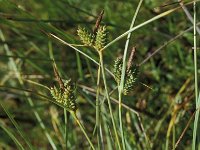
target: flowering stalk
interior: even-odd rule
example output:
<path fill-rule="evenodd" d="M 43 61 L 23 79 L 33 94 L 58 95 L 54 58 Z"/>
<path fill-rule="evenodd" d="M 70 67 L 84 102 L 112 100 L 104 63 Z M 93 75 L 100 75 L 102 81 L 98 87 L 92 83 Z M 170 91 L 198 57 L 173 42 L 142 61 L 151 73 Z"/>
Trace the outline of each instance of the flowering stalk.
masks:
<path fill-rule="evenodd" d="M 108 91 L 106 79 L 105 75 L 105 71 L 103 59 L 103 54 L 101 50 L 105 45 L 106 44 L 107 34 L 106 26 L 101 26 L 99 25 L 97 30 L 96 33 L 90 33 L 83 28 L 79 28 L 78 30 L 78 34 L 81 40 L 86 46 L 90 46 L 92 47 L 98 52 L 100 60 L 100 65 L 103 79 L 106 95 L 108 102 L 109 109 L 111 117 L 111 119 L 113 126 L 114 131 L 117 144 L 120 150 L 121 148 L 118 136 L 116 127 L 112 110 L 111 102 L 110 97 Z M 98 110 L 99 112 L 99 106 L 96 107 L 98 107 L 96 111 L 99 116 Z M 99 103 L 98 98 L 96 103 L 100 104 Z M 98 115 L 97 117 L 99 117 Z"/>
<path fill-rule="evenodd" d="M 52 96 L 55 100 L 58 103 L 62 106 L 68 111 L 70 112 L 70 113 L 74 118 L 78 124 L 84 134 L 90 145 L 93 150 L 95 150 L 94 146 L 93 145 L 86 132 L 85 131 L 83 126 L 79 120 L 76 115 L 77 106 L 76 101 L 77 97 L 76 96 L 76 87 L 74 83 L 72 83 L 71 79 L 67 80 L 66 80 L 63 82 L 58 73 L 55 64 L 54 67 L 54 72 L 60 86 L 58 89 L 56 86 L 50 88 L 50 92 Z"/>

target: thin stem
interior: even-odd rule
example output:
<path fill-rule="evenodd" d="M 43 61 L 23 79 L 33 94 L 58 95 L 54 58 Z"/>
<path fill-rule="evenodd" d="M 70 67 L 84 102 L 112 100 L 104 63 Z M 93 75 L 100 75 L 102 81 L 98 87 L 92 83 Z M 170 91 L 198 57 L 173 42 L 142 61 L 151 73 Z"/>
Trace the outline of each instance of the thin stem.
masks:
<path fill-rule="evenodd" d="M 169 137 L 167 137 L 166 142 L 165 150 L 169 150 L 169 146 L 168 148 L 169 144 Z"/>
<path fill-rule="evenodd" d="M 4 127 L 3 123 L 0 122 L 0 128 L 2 128 L 8 135 L 13 141 L 16 145 L 18 148 L 18 149 L 23 150 L 25 150 L 23 146 L 22 145 L 15 136 L 16 135 L 12 135 L 14 134 L 9 130 L 11 129 Z"/>
<path fill-rule="evenodd" d="M 178 145 L 186 132 L 190 124 L 194 117 L 197 110 L 193 112 L 192 115 L 186 125 L 186 126 L 180 136 L 175 145 L 173 150 L 175 150 Z"/>
<path fill-rule="evenodd" d="M 146 143 L 147 147 L 146 145 L 147 149 L 151 150 L 149 149 L 151 149 L 151 143 L 149 138 L 148 138 L 143 125 L 142 122 L 141 118 L 139 113 L 136 113 L 140 127 L 142 131 L 146 141 Z"/>
<path fill-rule="evenodd" d="M 80 50 L 68 43 L 63 40 L 55 35 L 51 33 L 48 34 L 48 35 L 56 39 L 65 45 L 69 46 L 70 47 L 81 54 L 85 57 L 92 61 L 93 62 L 97 65 L 99 65 L 99 63 L 91 57 L 82 51 Z M 105 69 L 110 75 L 114 77 L 113 73 L 109 70 L 106 68 Z"/>
<path fill-rule="evenodd" d="M 194 31 L 193 29 L 194 37 L 193 36 L 194 41 L 194 69 L 195 71 L 194 70 L 195 82 L 195 95 L 196 107 L 197 110 L 198 106 L 198 87 L 197 72 L 197 68 L 198 70 L 197 65 L 197 44 L 196 39 L 197 41 L 196 34 L 196 1 L 194 1 L 193 4 L 194 15 L 193 19 L 194 17 L 193 25 L 194 29 L 193 27 Z M 197 134 L 196 136 L 197 131 L 198 121 L 199 115 L 199 111 L 197 111 L 197 113 L 195 115 L 195 120 L 194 124 L 193 135 L 192 150 L 193 150 L 197 149 L 195 148 L 196 146 L 196 140 Z"/>
<path fill-rule="evenodd" d="M 122 93 L 123 92 L 119 92 L 119 116 L 120 130 L 122 141 L 123 149 L 126 149 L 125 144 L 125 142 L 123 130 L 122 117 Z M 120 91 L 120 89 L 118 90 Z"/>
<path fill-rule="evenodd" d="M 68 134 L 67 127 L 67 111 L 64 107 L 64 117 L 65 125 L 64 123 L 65 129 L 65 138 L 64 136 L 65 140 L 65 146 L 66 150 L 67 150 Z"/>
<path fill-rule="evenodd" d="M 30 139 L 26 139 L 28 138 L 26 137 L 21 129 L 18 124 L 15 120 L 11 115 L 10 113 L 4 105 L 3 103 L 0 103 L 0 105 L 3 109 L 4 111 L 7 115 L 12 123 L 16 129 L 16 130 L 25 142 L 30 150 L 33 150 L 34 149 L 29 140 Z"/>
<path fill-rule="evenodd" d="M 198 70 L 197 65 L 197 44 L 196 39 L 197 41 L 196 34 L 196 3 L 194 0 L 194 20 L 193 24 L 194 28 L 193 26 L 194 31 L 193 29 L 194 35 L 194 65 L 195 73 L 194 71 L 195 77 L 195 91 L 196 105 L 197 107 L 198 95 L 198 82 L 197 78 L 198 80 L 197 75 L 197 68 Z"/>
<path fill-rule="evenodd" d="M 194 122 L 193 137 L 192 150 L 197 150 L 195 149 L 196 145 L 197 131 L 198 128 L 196 127 L 198 127 L 199 113 L 200 100 L 200 96 L 199 96 L 196 108 L 195 118 Z M 199 142 L 198 141 L 197 146 L 199 146 Z"/>
<path fill-rule="evenodd" d="M 130 39 L 131 35 L 131 32 L 129 33 L 128 34 L 125 46 L 123 57 L 123 62 L 122 71 L 120 84 L 118 88 L 119 98 L 119 116 L 120 130 L 122 139 L 122 143 L 123 149 L 126 149 L 124 135 L 123 129 L 122 118 L 122 96 L 124 85 L 125 76 L 126 68 L 126 60 L 128 49 Z M 129 31 L 130 30 L 133 28 L 133 27 L 138 13 L 140 9 L 141 5 L 143 1 L 144 0 L 140 0 L 140 1 L 137 8 L 132 20 L 130 27 Z"/>
<path fill-rule="evenodd" d="M 81 80 L 85 79 L 84 78 L 83 72 L 82 69 L 82 64 L 80 56 L 80 55 L 76 50 L 76 52 L 77 66 L 80 79 Z"/>
<path fill-rule="evenodd" d="M 113 40 L 101 49 L 102 52 L 104 50 L 113 44 L 127 35 L 132 32 L 152 22 L 168 15 L 177 10 L 181 8 L 182 7 L 177 7 L 173 9 L 171 9 L 160 14 L 140 24 L 132 28 L 119 36 Z M 189 2 L 184 5 L 189 5 L 193 3 L 191 2 Z M 195 0 L 198 1 L 200 0 Z"/>
<path fill-rule="evenodd" d="M 100 65 L 99 64 L 98 71 L 97 80 L 97 84 L 96 99 L 96 122 L 97 136 L 98 145 L 98 149 L 101 149 L 100 142 L 101 144 L 100 133 L 101 135 L 100 126 L 100 103 L 99 99 L 100 89 L 100 83 L 101 69 Z"/>
<path fill-rule="evenodd" d="M 109 133 L 109 128 L 107 123 L 107 119 L 105 115 L 102 115 L 102 121 L 104 125 L 103 124 L 104 127 L 105 135 L 107 143 L 106 146 L 107 144 L 107 149 L 110 150 L 112 150 L 111 137 Z M 103 114 L 107 114 L 107 111 L 104 104 L 102 106 L 102 110 Z M 104 146 L 103 149 L 105 149 Z"/>
<path fill-rule="evenodd" d="M 187 8 L 184 4 L 182 0 L 176 0 L 178 1 L 180 6 L 181 6 L 187 17 L 192 24 L 194 23 L 194 21 L 191 14 L 190 13 Z M 200 28 L 198 27 L 196 27 L 196 29 L 199 35 L 200 35 Z"/>
<path fill-rule="evenodd" d="M 104 67 L 103 56 L 102 51 L 99 51 L 100 63 L 102 74 L 104 84 L 105 88 L 106 95 L 108 102 L 109 109 L 110 113 L 113 126 L 116 139 L 119 149 L 121 150 L 121 146 L 120 145 L 118 136 L 115 123 L 112 110 L 111 102 L 109 94 L 107 87 L 107 83 L 105 75 Z"/>
<path fill-rule="evenodd" d="M 78 124 L 80 128 L 85 136 L 90 145 L 93 150 L 95 150 L 94 146 L 91 141 L 86 132 L 83 126 L 76 115 L 76 113 L 74 112 L 70 112 L 71 114 L 74 118 Z"/>
<path fill-rule="evenodd" d="M 175 148 L 175 143 L 176 135 L 175 131 L 176 133 L 175 124 L 173 127 L 173 137 L 172 141 L 173 149 Z"/>
<path fill-rule="evenodd" d="M 186 29 L 187 30 L 182 31 L 178 34 L 169 40 L 165 42 L 158 48 L 152 53 L 147 56 L 139 65 L 140 66 L 147 62 L 151 58 L 156 54 L 162 50 L 164 48 L 175 41 L 186 33 L 192 30 L 193 28 L 193 26 L 190 27 Z M 195 25 L 200 25 L 200 22 L 199 22 Z"/>

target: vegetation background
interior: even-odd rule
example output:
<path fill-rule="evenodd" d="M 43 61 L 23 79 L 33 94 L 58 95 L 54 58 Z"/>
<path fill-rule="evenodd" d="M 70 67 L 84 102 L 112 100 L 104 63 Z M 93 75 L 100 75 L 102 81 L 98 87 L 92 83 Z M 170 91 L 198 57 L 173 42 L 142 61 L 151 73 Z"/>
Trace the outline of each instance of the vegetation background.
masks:
<path fill-rule="evenodd" d="M 82 44 L 76 32 L 79 26 L 92 30 L 100 12 L 104 9 L 104 16 L 101 24 L 107 26 L 108 34 L 108 43 L 127 31 L 137 8 L 139 0 L 112 0 L 53 0 L 0 0 L 0 114 L 0 149 L 49 149 L 53 148 L 74 150 L 81 149 L 88 149 L 89 145 L 78 125 L 68 112 L 66 117 L 62 108 L 54 103 L 49 91 L 46 87 L 57 85 L 52 65 L 52 60 L 48 51 L 53 51 L 55 62 L 62 78 L 69 79 L 77 83 L 77 101 L 78 106 L 77 115 L 84 125 L 85 129 L 93 144 L 97 147 L 96 133 L 93 133 L 96 121 L 95 103 L 97 74 L 98 66 L 90 58 L 98 61 L 98 53 L 89 47 L 76 47 L 90 57 L 88 58 L 48 34 L 52 33 L 69 44 Z M 195 107 L 194 60 L 193 49 L 193 24 L 190 20 L 194 13 L 192 3 L 188 5 L 182 5 L 192 1 L 184 1 L 180 2 L 169 0 L 144 0 L 138 13 L 134 27 L 166 11 L 179 7 L 180 8 L 151 22 L 132 32 L 128 50 L 128 58 L 133 47 L 137 47 L 132 63 L 140 65 L 140 72 L 138 76 L 138 81 L 131 93 L 123 97 L 122 117 L 125 142 L 127 149 L 174 149 L 176 142 L 180 139 L 176 148 L 182 150 L 191 149 L 193 133 L 193 127 Z M 104 149 L 116 149 L 112 125 L 108 111 L 107 101 L 103 101 L 105 94 L 103 80 L 100 81 L 100 99 L 103 105 L 102 116 L 102 136 Z M 122 57 L 126 40 L 126 36 L 104 50 L 104 65 L 108 70 L 113 71 L 114 60 L 118 57 Z M 116 89 L 117 85 L 113 77 L 106 71 L 109 92 L 114 91 L 111 96 L 113 112 L 118 132 L 119 130 L 118 107 L 118 93 Z M 199 25 L 200 8 L 198 1 L 196 6 L 197 24 Z M 198 50 L 200 29 L 197 25 L 197 50 Z M 197 52 L 197 59 L 200 54 Z M 155 55 L 150 56 L 156 51 Z M 180 140 L 181 133 L 183 136 Z"/>

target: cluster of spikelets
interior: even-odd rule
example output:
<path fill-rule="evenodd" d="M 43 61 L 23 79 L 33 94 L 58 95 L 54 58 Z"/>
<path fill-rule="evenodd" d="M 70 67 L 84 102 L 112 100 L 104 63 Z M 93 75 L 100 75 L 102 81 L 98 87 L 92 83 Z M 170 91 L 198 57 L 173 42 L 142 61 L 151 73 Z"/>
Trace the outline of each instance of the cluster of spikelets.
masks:
<path fill-rule="evenodd" d="M 55 87 L 55 86 L 50 89 L 51 94 L 56 101 L 57 102 L 64 106 L 67 110 L 72 111 L 76 111 L 77 107 L 76 102 L 76 89 L 75 84 L 73 84 L 71 80 L 66 80 L 64 83 L 64 89 L 59 88 Z"/>
<path fill-rule="evenodd" d="M 125 79 L 123 91 L 123 94 L 126 95 L 131 92 L 134 87 L 135 84 L 137 80 L 137 75 L 138 77 L 139 70 L 138 66 L 132 65 L 128 68 L 127 69 L 125 75 Z M 117 82 L 119 86 L 120 83 L 122 70 L 122 67 L 123 63 L 122 58 L 117 58 L 115 61 L 114 66 L 114 70 L 113 70 L 116 82 Z"/>
<path fill-rule="evenodd" d="M 97 33 L 91 33 L 84 28 L 80 27 L 79 27 L 77 31 L 81 41 L 82 41 L 84 45 L 93 47 L 98 51 L 99 51 L 105 46 L 107 37 L 107 33 L 106 26 L 99 26 L 99 27 L 96 32 Z"/>

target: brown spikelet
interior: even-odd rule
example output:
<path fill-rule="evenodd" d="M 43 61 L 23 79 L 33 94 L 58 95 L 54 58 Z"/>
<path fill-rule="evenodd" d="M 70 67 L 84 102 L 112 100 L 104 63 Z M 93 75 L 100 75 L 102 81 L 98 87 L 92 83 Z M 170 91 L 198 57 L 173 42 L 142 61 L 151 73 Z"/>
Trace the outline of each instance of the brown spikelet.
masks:
<path fill-rule="evenodd" d="M 55 64 L 53 64 L 54 74 L 56 78 L 56 80 L 57 80 L 62 91 L 65 89 L 64 83 L 63 82 L 58 72 L 57 68 Z"/>
<path fill-rule="evenodd" d="M 127 65 L 127 70 L 129 70 L 132 65 L 132 62 L 136 49 L 137 48 L 133 47 L 130 55 L 129 58 Z"/>
<path fill-rule="evenodd" d="M 105 10 L 102 10 L 97 19 L 95 26 L 93 30 L 93 34 L 97 35 L 96 34 L 96 33 L 99 27 L 103 17 L 104 11 Z"/>

